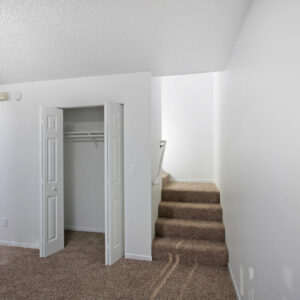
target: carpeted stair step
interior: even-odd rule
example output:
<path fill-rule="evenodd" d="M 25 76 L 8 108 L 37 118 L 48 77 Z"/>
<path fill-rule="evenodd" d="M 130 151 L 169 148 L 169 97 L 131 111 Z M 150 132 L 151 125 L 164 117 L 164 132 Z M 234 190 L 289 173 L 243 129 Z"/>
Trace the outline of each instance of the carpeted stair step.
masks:
<path fill-rule="evenodd" d="M 169 182 L 169 174 L 165 172 L 163 172 L 162 175 L 162 185 L 163 187 L 167 185 Z"/>
<path fill-rule="evenodd" d="M 222 221 L 222 209 L 220 204 L 210 203 L 188 203 L 180 202 L 162 201 L 159 205 L 159 217 L 172 218 L 188 219 L 199 220 L 218 221 Z"/>
<path fill-rule="evenodd" d="M 220 194 L 215 184 L 213 183 L 194 183 L 174 182 L 170 182 L 162 188 L 162 201 L 182 202 L 203 203 L 220 203 Z"/>
<path fill-rule="evenodd" d="M 225 240 L 225 230 L 224 226 L 222 222 L 208 221 L 190 220 L 171 218 L 158 218 L 155 227 L 156 232 L 156 236 L 161 237 L 167 237 L 189 239 L 195 239 L 210 240 L 221 241 L 221 242 Z"/>
<path fill-rule="evenodd" d="M 173 254 L 173 260 L 176 255 L 179 255 L 179 263 L 190 264 L 208 265 L 215 266 L 226 266 L 228 262 L 228 250 L 224 242 L 220 242 L 201 240 L 189 240 L 174 238 L 155 238 L 152 244 L 152 255 L 154 260 L 169 261 L 169 254 Z"/>

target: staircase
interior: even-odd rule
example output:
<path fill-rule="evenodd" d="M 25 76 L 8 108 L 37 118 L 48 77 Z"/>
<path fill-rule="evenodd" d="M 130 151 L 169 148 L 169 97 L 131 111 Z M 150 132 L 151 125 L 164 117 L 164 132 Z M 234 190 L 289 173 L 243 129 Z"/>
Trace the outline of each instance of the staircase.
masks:
<path fill-rule="evenodd" d="M 179 255 L 179 262 L 187 264 L 195 264 L 219 266 L 226 266 L 228 262 L 228 251 L 225 242 L 225 229 L 222 220 L 222 209 L 220 203 L 220 195 L 214 183 L 172 183 L 168 181 L 168 174 L 164 174 L 163 178 L 162 201 L 159 206 L 159 217 L 156 223 L 156 237 L 153 242 L 152 247 L 152 255 L 154 260 L 160 260 L 169 261 L 169 254 L 175 256 Z"/>

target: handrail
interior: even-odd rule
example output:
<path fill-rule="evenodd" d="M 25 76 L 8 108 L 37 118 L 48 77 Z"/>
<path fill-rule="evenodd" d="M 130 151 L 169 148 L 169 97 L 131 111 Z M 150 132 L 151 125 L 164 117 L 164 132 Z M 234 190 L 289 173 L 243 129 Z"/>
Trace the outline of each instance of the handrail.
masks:
<path fill-rule="evenodd" d="M 160 177 L 162 169 L 163 160 L 166 147 L 167 140 L 166 142 L 166 140 L 162 140 L 160 146 L 161 151 L 159 164 L 156 177 L 154 181 L 153 179 L 152 185 L 158 185 L 160 180 Z"/>

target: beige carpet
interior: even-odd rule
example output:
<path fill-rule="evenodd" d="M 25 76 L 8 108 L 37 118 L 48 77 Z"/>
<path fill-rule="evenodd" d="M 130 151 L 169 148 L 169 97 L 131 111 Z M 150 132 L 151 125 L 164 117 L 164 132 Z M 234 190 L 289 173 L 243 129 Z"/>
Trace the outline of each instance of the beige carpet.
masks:
<path fill-rule="evenodd" d="M 66 246 L 64 250 L 48 258 L 39 258 L 39 250 L 0 246 L 0 299 L 109 299 L 182 299 L 225 300 L 236 299 L 230 276 L 226 267 L 211 267 L 198 265 L 186 266 L 178 263 L 178 256 L 171 257 L 169 262 L 158 261 L 148 262 L 122 259 L 110 267 L 104 265 L 104 235 L 96 233 L 84 233 L 67 231 L 66 236 Z"/>

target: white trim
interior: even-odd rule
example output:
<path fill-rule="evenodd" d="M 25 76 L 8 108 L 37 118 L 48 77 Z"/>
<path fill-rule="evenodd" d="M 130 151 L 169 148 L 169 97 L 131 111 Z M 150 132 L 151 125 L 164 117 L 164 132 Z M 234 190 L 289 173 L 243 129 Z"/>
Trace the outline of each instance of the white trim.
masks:
<path fill-rule="evenodd" d="M 104 233 L 105 231 L 105 229 L 103 228 L 89 227 L 79 226 L 75 226 L 68 225 L 64 226 L 64 229 L 67 230 L 77 231 L 88 232 L 93 232 Z"/>
<path fill-rule="evenodd" d="M 43 116 L 43 106 L 40 106 L 39 111 L 39 212 L 39 216 L 40 246 L 40 257 L 46 256 L 44 254 L 44 249 L 43 228 L 43 157 L 42 153 L 43 149 L 43 121 L 44 123 Z"/>
<path fill-rule="evenodd" d="M 37 244 L 31 243 L 26 243 L 10 241 L 6 241 L 0 240 L 0 245 L 3 246 L 8 246 L 19 247 L 35 249 L 39 249 L 41 247 Z"/>
<path fill-rule="evenodd" d="M 147 261 L 152 261 L 152 256 L 150 256 L 135 254 L 125 253 L 125 258 L 128 259 L 140 260 Z"/>
<path fill-rule="evenodd" d="M 170 178 L 169 181 L 172 182 L 198 182 L 209 183 L 213 183 L 215 182 L 214 179 L 176 179 Z"/>
<path fill-rule="evenodd" d="M 105 200 L 104 198 L 105 222 L 105 253 L 105 265 L 109 265 L 110 260 L 109 241 L 109 219 L 108 198 L 108 147 L 108 109 L 109 105 L 105 102 L 104 109 L 104 192 Z"/>
<path fill-rule="evenodd" d="M 232 269 L 230 265 L 230 263 L 228 263 L 228 267 L 231 279 L 232 279 L 233 284 L 238 300 L 241 300 L 241 295 L 240 297 L 239 291 L 236 280 L 235 279 L 233 274 Z"/>
<path fill-rule="evenodd" d="M 59 104 L 54 106 L 54 107 L 62 109 L 82 108 L 89 108 L 100 107 L 104 107 L 106 103 L 106 102 L 93 103 L 89 103 L 81 102 L 82 103 L 67 104 L 63 105 L 59 105 Z"/>

